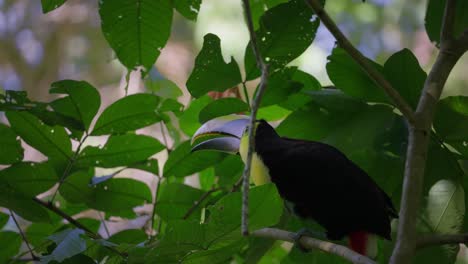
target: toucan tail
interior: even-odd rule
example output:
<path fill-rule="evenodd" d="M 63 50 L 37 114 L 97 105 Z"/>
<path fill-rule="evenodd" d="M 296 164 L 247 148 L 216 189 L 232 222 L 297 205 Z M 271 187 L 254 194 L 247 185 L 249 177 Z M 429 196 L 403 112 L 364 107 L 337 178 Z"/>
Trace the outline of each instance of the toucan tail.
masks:
<path fill-rule="evenodd" d="M 367 232 L 361 231 L 358 231 L 350 233 L 349 238 L 349 245 L 351 249 L 358 253 L 362 255 L 367 255 L 367 247 L 369 235 Z"/>

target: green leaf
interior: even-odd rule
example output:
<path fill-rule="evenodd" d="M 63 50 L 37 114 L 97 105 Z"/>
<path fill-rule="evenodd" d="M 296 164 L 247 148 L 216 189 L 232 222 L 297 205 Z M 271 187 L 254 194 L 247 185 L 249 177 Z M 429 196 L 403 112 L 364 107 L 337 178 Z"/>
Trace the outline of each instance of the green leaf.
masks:
<path fill-rule="evenodd" d="M 151 173 L 155 175 L 159 175 L 159 171 L 158 160 L 156 159 L 148 159 L 148 160 L 136 163 L 128 166 L 128 168 L 138 169 L 144 171 Z"/>
<path fill-rule="evenodd" d="M 5 125 L 0 123 L 0 147 L 1 145 L 0 152 L 0 164 L 11 164 L 23 160 L 24 155 L 24 151 L 21 145 L 21 141 L 15 137 L 17 137 L 13 130 L 9 127 Z"/>
<path fill-rule="evenodd" d="M 231 63 L 225 63 L 221 52 L 220 39 L 215 35 L 210 33 L 210 34 L 205 35 L 202 49 L 195 59 L 195 66 L 186 84 L 189 91 L 194 97 L 200 97 L 210 91 L 224 91 L 235 86 L 241 82 L 242 80 L 237 62 L 231 57 Z"/>
<path fill-rule="evenodd" d="M 426 31 L 428 35 L 431 42 L 435 42 L 438 46 L 440 42 L 440 34 L 442 26 L 442 22 L 444 14 L 446 0 L 440 1 L 429 1 L 426 11 L 425 23 Z M 453 33 L 456 39 L 468 28 L 468 3 L 465 1 L 456 1 L 454 19 L 454 31 Z"/>
<path fill-rule="evenodd" d="M 230 263 L 230 261 L 234 255 L 241 251 L 246 244 L 245 240 L 240 240 L 228 245 L 224 247 L 214 249 L 197 251 L 183 259 L 183 263 L 192 264 L 203 264 L 208 263 L 212 264 L 223 263 Z"/>
<path fill-rule="evenodd" d="M 291 113 L 291 111 L 278 105 L 270 105 L 272 106 L 263 107 L 258 109 L 257 115 L 257 119 L 263 119 L 267 121 L 276 121 L 284 119 L 287 116 Z M 300 96 L 304 97 L 303 95 Z"/>
<path fill-rule="evenodd" d="M 142 128 L 153 124 L 161 120 L 161 118 L 156 111 L 159 103 L 159 99 L 157 96 L 149 94 L 135 94 L 124 97 L 115 102 L 105 109 L 98 119 L 91 135 L 117 134 Z"/>
<path fill-rule="evenodd" d="M 215 174 L 219 177 L 218 184 L 223 187 L 230 188 L 238 181 L 242 173 L 245 164 L 241 161 L 240 155 L 228 155 L 224 160 L 220 162 L 215 165 Z"/>
<path fill-rule="evenodd" d="M 228 194 L 222 198 L 214 205 L 209 207 L 210 215 L 206 228 L 207 232 L 207 241 L 215 241 L 219 242 L 223 240 L 228 240 L 241 237 L 240 230 L 240 223 L 242 194 L 239 192 Z M 283 211 L 283 201 L 279 195 L 274 184 L 267 184 L 251 188 L 249 196 L 249 229 L 251 231 L 276 224 L 279 220 Z"/>
<path fill-rule="evenodd" d="M 407 102 L 415 109 L 416 109 L 423 86 L 427 76 L 423 69 L 420 66 L 417 59 L 410 50 L 404 49 L 394 54 L 385 62 L 383 71 L 386 78 Z"/>
<path fill-rule="evenodd" d="M 468 156 L 468 133 L 465 132 L 468 131 L 468 97 L 464 96 L 454 96 L 450 97 L 447 97 L 439 101 L 435 115 L 434 127 L 438 135 L 442 137 L 443 140 L 451 145 L 467 158 Z"/>
<path fill-rule="evenodd" d="M 206 95 L 190 102 L 190 104 L 180 117 L 179 120 L 180 127 L 184 133 L 189 136 L 193 135 L 200 126 L 199 119 L 199 112 L 208 104 L 214 100 L 210 97 Z"/>
<path fill-rule="evenodd" d="M 16 190 L 10 185 L 2 180 L 0 180 L 0 206 L 7 208 L 12 210 L 23 218 L 32 222 L 45 222 L 50 221 L 49 215 L 47 211 L 42 207 L 36 203 L 32 200 L 30 195 L 26 195 Z"/>
<path fill-rule="evenodd" d="M 177 177 L 184 177 L 195 173 L 212 166 L 216 164 L 222 160 L 227 154 L 215 151 L 201 151 L 191 152 L 191 147 L 190 141 L 185 141 L 174 150 L 170 154 L 167 161 L 164 166 L 164 177 L 168 177 L 173 175 Z"/>
<path fill-rule="evenodd" d="M 288 2 L 288 0 L 260 0 L 258 1 L 251 1 L 250 5 L 251 5 L 252 20 L 253 20 L 255 30 L 256 29 L 258 29 L 259 25 L 259 20 L 260 18 L 265 12 L 267 10 L 278 4 Z"/>
<path fill-rule="evenodd" d="M 94 166 L 108 168 L 130 165 L 139 162 L 144 161 L 153 155 L 164 149 L 164 146 L 156 139 L 150 136 L 130 134 L 126 134 L 124 135 L 115 135 L 111 136 L 102 148 L 91 146 L 86 147 L 80 154 L 76 161 L 75 165 L 80 168 Z"/>
<path fill-rule="evenodd" d="M 84 231 L 80 229 L 67 229 L 58 233 L 52 235 L 47 239 L 54 241 L 57 246 L 50 255 L 44 256 L 41 259 L 41 263 L 49 263 L 53 261 L 61 262 L 82 252 L 86 251 L 86 241 L 80 236 L 84 235 Z"/>
<path fill-rule="evenodd" d="M 186 18 L 192 20 L 196 20 L 200 7 L 201 3 L 201 0 L 175 0 L 174 2 L 174 6 L 176 10 Z"/>
<path fill-rule="evenodd" d="M 50 189 L 59 179 L 54 169 L 46 162 L 40 163 L 24 162 L 20 162 L 22 163 L 17 163 L 5 169 L 0 171 L 0 181 L 6 182 L 16 190 L 28 196 L 32 197 L 44 192 Z"/>
<path fill-rule="evenodd" d="M 332 53 L 328 58 L 329 61 L 326 66 L 327 72 L 330 79 L 336 87 L 345 93 L 353 97 L 367 101 L 374 102 L 383 102 L 387 104 L 388 100 L 382 89 L 374 83 L 374 82 L 354 59 L 343 49 L 338 47 L 333 49 Z M 376 70 L 383 73 L 383 69 L 382 66 L 368 59 L 367 58 L 368 63 Z"/>
<path fill-rule="evenodd" d="M 296 70 L 295 68 L 286 68 L 270 75 L 268 82 L 268 87 L 265 91 L 264 95 L 261 102 L 261 107 L 264 107 L 277 104 L 282 102 L 288 100 L 288 97 L 300 91 L 303 85 L 299 82 L 292 80 L 294 74 Z"/>
<path fill-rule="evenodd" d="M 165 45 L 169 37 L 171 28 L 173 13 L 170 1 L 164 0 L 114 0 L 110 1 L 99 1 L 99 12 L 101 19 L 101 25 L 104 36 L 116 54 L 119 60 L 129 69 L 133 69 L 138 66 L 142 66 L 149 70 L 154 63 Z"/>
<path fill-rule="evenodd" d="M 66 178 L 59 190 L 60 193 L 68 202 L 77 204 L 78 203 L 84 203 L 92 200 L 93 190 L 90 185 L 90 181 L 94 174 L 93 168 L 88 170 L 83 170 L 74 172 L 68 176 Z"/>
<path fill-rule="evenodd" d="M 46 238 L 51 234 L 55 233 L 60 226 L 61 223 L 57 224 L 45 223 L 32 223 L 32 224 L 28 226 L 26 230 L 26 234 L 25 234 L 28 239 L 28 243 L 29 242 L 35 247 L 37 247 L 43 243 L 44 243 L 45 238 Z"/>
<path fill-rule="evenodd" d="M 132 179 L 122 178 L 114 178 L 94 186 L 92 199 L 87 204 L 89 207 L 116 215 L 126 213 L 135 207 L 143 205 L 152 201 L 151 192 L 146 184 Z"/>
<path fill-rule="evenodd" d="M 0 249 L 0 263 L 9 263 L 10 259 L 15 256 L 19 252 L 22 242 L 21 236 L 17 233 L 10 231 L 3 231 L 5 232 L 0 232 L 0 241 L 2 241 L 2 246 Z"/>
<path fill-rule="evenodd" d="M 319 21 L 303 0 L 293 0 L 289 2 L 277 5 L 266 11 L 260 20 L 260 28 L 256 32 L 260 53 L 265 62 L 269 64 L 272 72 L 276 69 L 284 67 L 288 63 L 303 53 L 311 44 L 315 36 L 316 31 L 319 25 Z M 246 47 L 245 58 L 245 62 L 246 80 L 254 79 L 260 75 L 250 42 Z M 286 23 L 285 17 L 288 18 Z"/>
<path fill-rule="evenodd" d="M 180 88 L 173 82 L 167 79 L 160 79 L 156 80 L 146 79 L 145 84 L 146 88 L 153 92 L 154 92 L 154 94 L 162 98 L 171 99 L 176 99 L 181 96 L 183 95 L 183 94 Z"/>
<path fill-rule="evenodd" d="M 157 199 L 156 214 L 163 219 L 167 221 L 177 219 L 181 219 L 194 204 L 204 193 L 203 191 L 189 186 L 184 184 L 174 183 L 165 183 L 160 185 Z M 193 213 L 191 218 L 197 219 L 200 215 L 199 210 Z"/>
<path fill-rule="evenodd" d="M 56 9 L 62 5 L 67 1 L 65 0 L 41 0 L 42 7 L 42 11 L 44 14 Z"/>
<path fill-rule="evenodd" d="M 31 114 L 24 112 L 6 112 L 6 115 L 10 123 L 13 130 L 27 143 L 47 156 L 48 156 L 51 161 L 58 166 L 65 166 L 65 165 L 71 157 L 72 153 L 72 149 L 70 140 L 64 128 L 56 126 L 50 127 L 46 125 Z"/>
<path fill-rule="evenodd" d="M 113 243 L 120 244 L 124 243 L 133 244 L 138 244 L 145 241 L 147 238 L 147 236 L 143 230 L 139 229 L 126 229 L 128 230 L 124 230 L 112 235 L 108 240 L 109 241 Z"/>
<path fill-rule="evenodd" d="M 53 101 L 50 105 L 56 112 L 75 119 L 81 122 L 85 129 L 89 130 L 90 125 L 94 117 L 98 111 L 101 103 L 100 95 L 96 88 L 84 81 L 65 80 L 56 82 L 51 85 L 50 93 L 55 94 L 67 94 L 68 96 Z"/>
<path fill-rule="evenodd" d="M 96 263 L 94 259 L 86 255 L 82 254 L 77 254 L 79 255 L 74 255 L 74 256 L 64 260 L 64 261 L 60 263 L 64 264 L 94 264 Z M 110 262 L 105 262 L 108 263 Z"/>
<path fill-rule="evenodd" d="M 0 212 L 0 231 L 8 221 L 10 217 L 9 215 L 4 213 Z"/>
<path fill-rule="evenodd" d="M 236 98 L 221 98 L 210 103 L 201 110 L 199 114 L 199 122 L 204 123 L 214 118 L 231 114 L 244 112 L 249 110 L 249 106 L 241 100 Z"/>

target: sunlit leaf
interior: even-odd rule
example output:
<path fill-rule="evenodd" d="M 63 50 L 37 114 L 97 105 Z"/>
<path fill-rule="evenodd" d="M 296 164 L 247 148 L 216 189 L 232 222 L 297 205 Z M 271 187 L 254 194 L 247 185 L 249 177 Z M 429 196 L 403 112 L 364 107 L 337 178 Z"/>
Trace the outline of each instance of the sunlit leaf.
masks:
<path fill-rule="evenodd" d="M 196 130 L 200 127 L 199 118 L 199 112 L 208 104 L 214 100 L 208 96 L 203 96 L 199 98 L 191 101 L 187 109 L 183 113 L 180 117 L 179 120 L 180 127 L 184 133 L 190 136 L 194 134 Z"/>

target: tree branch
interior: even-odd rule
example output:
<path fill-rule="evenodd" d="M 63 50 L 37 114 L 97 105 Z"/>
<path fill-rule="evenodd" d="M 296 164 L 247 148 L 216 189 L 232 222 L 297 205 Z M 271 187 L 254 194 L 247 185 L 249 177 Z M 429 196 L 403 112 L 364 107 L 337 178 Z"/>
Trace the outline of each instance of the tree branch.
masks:
<path fill-rule="evenodd" d="M 194 203 L 187 211 L 183 217 L 184 220 L 188 218 L 195 210 L 207 197 L 214 192 L 221 190 L 221 188 L 219 187 L 217 188 L 213 188 L 206 192 L 196 201 Z"/>
<path fill-rule="evenodd" d="M 444 39 L 441 39 L 440 51 L 432 68 L 425 82 L 421 97 L 415 115 L 417 121 L 409 126 L 409 140 L 403 185 L 397 240 L 390 262 L 401 264 L 410 263 L 417 246 L 417 235 L 416 231 L 417 217 L 420 207 L 430 135 L 435 110 L 448 77 L 453 68 L 459 59 L 467 49 L 466 44 L 462 38 L 455 40 L 452 39 L 450 30 L 451 18 L 445 16 L 443 24 L 444 35 Z M 445 15 L 450 14 L 451 5 L 455 2 L 451 0 L 446 2 L 446 9 Z"/>
<path fill-rule="evenodd" d="M 33 200 L 35 202 L 53 212 L 69 222 L 71 224 L 78 228 L 82 229 L 86 232 L 88 236 L 94 239 L 101 239 L 102 237 L 98 234 L 95 233 L 91 230 L 61 210 L 53 205 L 53 204 L 43 201 L 36 197 L 34 197 Z"/>
<path fill-rule="evenodd" d="M 309 237 L 303 235 L 299 241 L 303 247 L 310 249 L 318 249 L 341 257 L 356 264 L 375 264 L 375 262 L 369 258 L 365 256 L 359 254 L 344 246 L 333 243 L 332 242 L 324 241 Z M 259 230 L 252 232 L 252 236 L 292 242 L 294 242 L 295 233 L 273 228 L 264 228 Z"/>
<path fill-rule="evenodd" d="M 11 216 L 15 224 L 18 229 L 21 236 L 28 249 L 30 254 L 33 261 L 36 261 L 40 259 L 34 254 L 34 253 L 27 238 L 17 220 L 15 216 L 14 217 L 14 212 L 11 210 L 9 210 Z"/>
<path fill-rule="evenodd" d="M 372 67 L 362 53 L 354 47 L 329 16 L 320 4 L 318 0 L 306 0 L 306 2 L 320 19 L 337 41 L 340 46 L 354 59 L 375 83 L 383 89 L 410 124 L 414 124 L 415 120 L 414 112 L 411 107 L 401 95 L 392 86 L 383 75 Z"/>
<path fill-rule="evenodd" d="M 253 24 L 249 0 L 243 0 L 245 16 L 247 20 L 248 30 L 249 28 L 250 39 L 257 64 L 261 71 L 261 80 L 254 99 L 252 102 L 251 108 L 250 123 L 248 133 L 249 142 L 247 158 L 243 174 L 243 181 L 242 218 L 241 230 L 243 235 L 248 235 L 248 202 L 250 182 L 250 172 L 254 147 L 255 143 L 254 135 L 256 115 L 264 92 L 267 86 L 269 68 L 262 58 L 258 46 Z"/>
<path fill-rule="evenodd" d="M 416 244 L 417 249 L 426 247 L 442 245 L 449 244 L 454 244 L 467 243 L 468 241 L 468 233 L 463 233 L 465 234 L 442 234 L 426 235 L 419 238 Z"/>

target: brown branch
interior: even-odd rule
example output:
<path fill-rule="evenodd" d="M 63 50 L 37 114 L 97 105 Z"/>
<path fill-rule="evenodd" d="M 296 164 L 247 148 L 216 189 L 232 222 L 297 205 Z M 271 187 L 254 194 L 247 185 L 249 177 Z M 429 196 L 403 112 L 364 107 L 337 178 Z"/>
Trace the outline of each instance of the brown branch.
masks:
<path fill-rule="evenodd" d="M 184 215 L 183 218 L 184 220 L 188 218 L 195 210 L 208 196 L 214 192 L 221 190 L 221 188 L 219 187 L 217 188 L 213 188 L 208 191 L 205 193 L 196 201 L 194 203 L 188 210 Z"/>
<path fill-rule="evenodd" d="M 31 256 L 32 260 L 36 261 L 40 259 L 34 254 L 34 253 L 27 238 L 19 224 L 15 216 L 14 217 L 14 212 L 11 210 L 9 210 L 11 216 L 15 224 L 18 229 L 21 236 L 28 249 Z"/>
<path fill-rule="evenodd" d="M 69 222 L 71 224 L 76 227 L 85 231 L 89 237 L 93 238 L 94 239 L 101 239 L 102 237 L 98 234 L 95 233 L 91 230 L 58 208 L 53 205 L 53 204 L 43 201 L 36 197 L 34 197 L 33 200 L 35 202 L 53 212 Z"/>
<path fill-rule="evenodd" d="M 410 263 L 417 247 L 417 235 L 416 231 L 417 217 L 420 207 L 430 135 L 433 120 L 436 107 L 441 95 L 447 79 L 454 66 L 466 50 L 467 48 L 463 38 L 453 40 L 450 29 L 450 18 L 444 17 L 443 27 L 444 33 L 444 39 L 441 39 L 440 51 L 432 68 L 425 82 L 421 97 L 415 115 L 417 121 L 409 126 L 409 140 L 403 185 L 397 240 L 390 262 L 401 264 Z M 446 2 L 446 10 L 445 15 L 450 14 L 450 6 L 454 4 L 452 0 Z"/>
<path fill-rule="evenodd" d="M 359 254 L 344 246 L 330 242 L 317 239 L 305 236 L 302 236 L 299 241 L 303 247 L 310 249 L 318 249 L 323 251 L 329 253 L 339 256 L 353 263 L 358 264 L 375 264 L 375 262 L 369 258 L 365 256 Z M 264 228 L 259 230 L 252 232 L 252 236 L 292 242 L 294 242 L 295 233 L 273 228 Z"/>
<path fill-rule="evenodd" d="M 334 36 L 338 43 L 360 66 L 377 85 L 383 89 L 410 124 L 414 124 L 415 120 L 414 112 L 410 105 L 406 101 L 392 86 L 383 75 L 372 67 L 362 53 L 354 47 L 329 16 L 320 4 L 318 0 L 306 0 L 306 2 L 313 10 L 330 32 Z"/>
<path fill-rule="evenodd" d="M 261 71 L 261 80 L 255 96 L 252 102 L 249 128 L 248 133 L 249 142 L 246 162 L 243 174 L 243 182 L 242 213 L 241 230 L 243 235 L 248 235 L 248 204 L 250 181 L 250 174 L 253 152 L 255 143 L 254 134 L 256 116 L 262 97 L 267 86 L 269 67 L 263 60 L 260 53 L 253 24 L 249 0 L 243 0 L 244 10 L 247 21 L 252 47 L 256 60 L 257 66 Z"/>
<path fill-rule="evenodd" d="M 442 234 L 426 235 L 419 238 L 416 244 L 416 248 L 418 249 L 426 247 L 442 245 L 449 244 L 454 244 L 467 243 L 468 241 L 468 233 L 463 233 L 465 234 Z"/>

